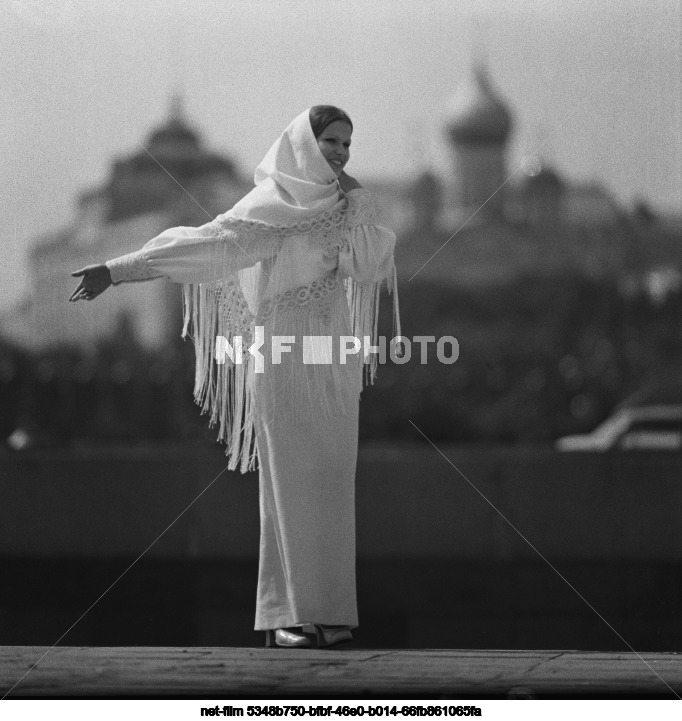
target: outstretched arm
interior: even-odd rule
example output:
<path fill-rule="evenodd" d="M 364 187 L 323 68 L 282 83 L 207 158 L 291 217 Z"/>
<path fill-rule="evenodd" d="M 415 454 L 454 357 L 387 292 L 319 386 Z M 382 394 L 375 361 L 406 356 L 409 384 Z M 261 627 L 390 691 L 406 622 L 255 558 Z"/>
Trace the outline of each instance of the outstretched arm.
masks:
<path fill-rule="evenodd" d="M 276 254 L 281 244 L 282 235 L 278 227 L 255 221 L 245 221 L 225 214 L 200 227 L 180 226 L 166 230 L 148 242 L 140 250 L 109 260 L 106 264 L 89 266 L 75 272 L 73 276 L 82 276 L 82 280 L 69 300 L 92 300 L 112 284 L 149 280 L 162 277 L 178 283 L 193 283 L 210 282 L 227 276 Z"/>

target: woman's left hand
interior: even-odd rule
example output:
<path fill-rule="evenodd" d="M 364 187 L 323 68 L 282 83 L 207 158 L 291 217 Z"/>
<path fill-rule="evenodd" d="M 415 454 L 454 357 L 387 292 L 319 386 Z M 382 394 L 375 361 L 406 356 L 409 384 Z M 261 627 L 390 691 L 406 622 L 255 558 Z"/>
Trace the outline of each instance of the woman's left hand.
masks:
<path fill-rule="evenodd" d="M 110 272 L 107 266 L 103 264 L 90 265 L 72 273 L 72 276 L 77 277 L 82 276 L 81 280 L 69 299 L 72 303 L 80 300 L 91 300 L 95 298 L 107 289 L 112 283 Z"/>

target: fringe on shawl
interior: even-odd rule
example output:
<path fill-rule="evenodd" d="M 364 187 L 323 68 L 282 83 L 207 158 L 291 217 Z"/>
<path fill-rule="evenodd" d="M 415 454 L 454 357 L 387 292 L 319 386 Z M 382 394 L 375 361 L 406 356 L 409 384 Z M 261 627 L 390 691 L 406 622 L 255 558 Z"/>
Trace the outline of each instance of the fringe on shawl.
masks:
<path fill-rule="evenodd" d="M 378 282 L 368 283 L 359 283 L 350 277 L 345 280 L 347 299 L 351 317 L 351 322 L 354 336 L 364 342 L 365 337 L 369 337 L 371 346 L 376 347 L 379 339 L 378 328 L 381 289 L 385 280 L 388 292 L 392 297 L 393 322 L 392 327 L 393 332 L 392 339 L 402 338 L 398 293 L 397 272 L 394 263 L 391 272 L 387 278 Z M 377 368 L 379 360 L 379 354 L 373 351 L 365 361 L 364 370 L 364 381 L 366 385 L 373 384 L 377 374 Z M 396 353 L 401 353 L 401 348 L 397 342 Z"/>
<path fill-rule="evenodd" d="M 350 356 L 346 365 L 340 363 L 336 351 L 338 340 L 348 329 L 343 314 L 350 312 L 350 331 L 362 344 L 367 336 L 372 346 L 377 346 L 381 290 L 385 281 L 393 302 L 393 339 L 401 336 L 396 268 L 385 280 L 373 283 L 358 283 L 352 277 L 336 283 L 327 296 L 310 298 L 304 305 L 296 305 L 273 316 L 275 323 L 271 325 L 259 315 L 253 315 L 249 321 L 234 310 L 234 294 L 231 295 L 232 305 L 221 302 L 227 295 L 224 282 L 183 286 L 184 314 L 183 337 L 191 336 L 194 342 L 196 359 L 194 397 L 203 414 L 208 414 L 210 427 L 219 426 L 218 440 L 225 443 L 229 469 L 245 473 L 257 469 L 258 455 L 255 434 L 255 403 L 263 416 L 271 420 L 299 423 L 321 414 L 326 417 L 347 411 L 348 404 L 356 403 L 363 384 L 374 384 L 380 355 L 371 352 L 363 364 L 362 353 Z M 294 336 L 292 352 L 286 363 L 274 370 L 266 363 L 265 373 L 256 377 L 254 356 L 246 350 L 254 339 L 254 327 L 262 324 L 266 327 L 263 350 L 268 349 L 272 331 Z M 303 335 L 331 337 L 334 351 L 331 364 L 305 365 L 300 356 Z M 234 348 L 236 336 L 241 336 L 243 349 L 242 363 L 216 363 L 217 337 L 223 337 Z M 357 368 L 356 359 L 364 368 Z"/>
<path fill-rule="evenodd" d="M 254 379 L 255 394 L 258 410 L 264 422 L 291 423 L 299 424 L 347 413 L 352 404 L 357 403 L 361 388 L 361 354 L 350 353 L 343 363 L 339 340 L 350 333 L 347 303 L 343 284 L 336 270 L 311 284 L 297 289 L 305 297 L 310 287 L 315 288 L 310 298 L 301 304 L 281 310 L 276 317 L 265 322 L 265 350 L 270 351 L 272 335 L 288 336 L 293 341 L 279 364 L 266 364 L 265 373 L 256 375 Z M 328 288 L 327 294 L 319 294 L 320 286 Z"/>
<path fill-rule="evenodd" d="M 183 286 L 184 323 L 182 337 L 191 336 L 194 342 L 196 360 L 195 371 L 194 400 L 201 408 L 202 414 L 209 414 L 209 427 L 217 425 L 219 429 L 218 440 L 225 443 L 229 470 L 239 470 L 242 474 L 256 469 L 257 449 L 255 444 L 251 386 L 254 359 L 249 353 L 243 352 L 243 363 L 216 363 L 217 337 L 224 337 L 233 347 L 236 335 L 242 335 L 244 349 L 252 340 L 252 334 L 235 326 L 229 313 L 225 312 L 220 300 L 221 285 L 213 284 L 187 284 Z"/>
<path fill-rule="evenodd" d="M 394 263 L 388 277 L 373 283 L 360 283 L 349 277 L 342 282 L 336 269 L 332 281 L 329 275 L 307 286 L 289 291 L 287 303 L 274 302 L 269 320 L 265 322 L 266 332 L 264 349 L 268 347 L 268 331 L 294 335 L 296 351 L 287 358 L 290 376 L 286 377 L 276 370 L 271 374 L 255 374 L 255 357 L 245 349 L 253 342 L 255 326 L 263 324 L 261 310 L 251 309 L 245 298 L 257 300 L 265 266 L 272 273 L 272 266 L 265 261 L 256 273 L 251 267 L 216 282 L 183 285 L 183 337 L 192 336 L 196 357 L 194 397 L 203 414 L 209 414 L 209 426 L 219 426 L 218 440 L 225 443 L 229 469 L 245 473 L 257 469 L 258 453 L 255 434 L 255 414 L 257 409 L 261 416 L 296 422 L 308 420 L 316 414 L 345 413 L 349 403 L 356 403 L 363 384 L 373 384 L 377 374 L 378 353 L 370 353 L 367 359 L 362 359 L 362 351 L 346 365 L 339 364 L 337 354 L 330 365 L 304 365 L 299 355 L 302 334 L 329 335 L 338 342 L 340 335 L 347 333 L 349 311 L 351 333 L 362 343 L 367 336 L 372 346 L 377 346 L 381 288 L 384 282 L 393 298 L 393 338 L 401 336 L 396 269 Z M 242 336 L 242 363 L 216 362 L 217 338 L 222 336 L 234 349 L 236 336 Z M 272 245 L 272 258 L 276 255 L 277 245 Z M 277 288 L 279 279 L 272 276 L 273 285 Z"/>

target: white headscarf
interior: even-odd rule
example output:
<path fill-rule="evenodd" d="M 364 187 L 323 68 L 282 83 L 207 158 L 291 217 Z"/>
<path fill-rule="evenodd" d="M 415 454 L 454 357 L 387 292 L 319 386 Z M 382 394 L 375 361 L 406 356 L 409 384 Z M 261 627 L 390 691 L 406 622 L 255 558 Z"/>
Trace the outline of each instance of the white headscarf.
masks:
<path fill-rule="evenodd" d="M 311 219 L 324 213 L 343 201 L 337 177 L 320 150 L 311 126 L 308 108 L 294 119 L 270 148 L 254 173 L 255 188 L 232 208 L 231 215 L 244 219 L 261 221 L 270 224 L 287 226 Z"/>

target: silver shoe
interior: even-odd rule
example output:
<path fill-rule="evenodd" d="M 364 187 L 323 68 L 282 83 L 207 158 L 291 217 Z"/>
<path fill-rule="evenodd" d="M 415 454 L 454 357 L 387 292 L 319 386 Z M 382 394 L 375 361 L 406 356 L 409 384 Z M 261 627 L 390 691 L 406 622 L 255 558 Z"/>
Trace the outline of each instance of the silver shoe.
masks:
<path fill-rule="evenodd" d="M 266 647 L 303 648 L 309 648 L 313 646 L 311 639 L 303 633 L 299 633 L 285 629 L 266 630 Z"/>

